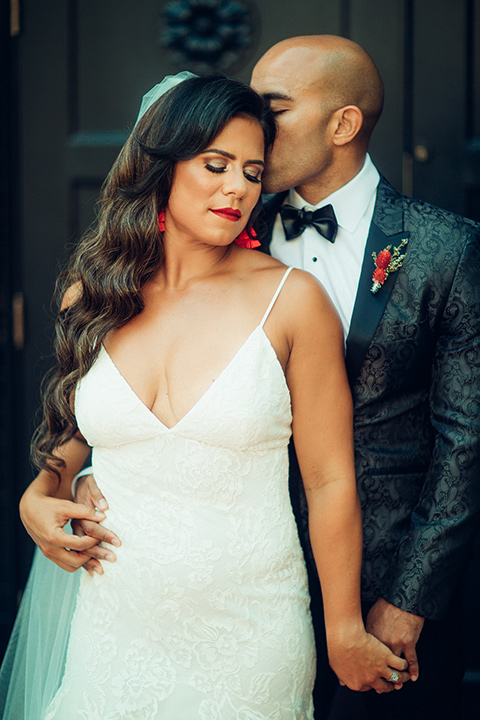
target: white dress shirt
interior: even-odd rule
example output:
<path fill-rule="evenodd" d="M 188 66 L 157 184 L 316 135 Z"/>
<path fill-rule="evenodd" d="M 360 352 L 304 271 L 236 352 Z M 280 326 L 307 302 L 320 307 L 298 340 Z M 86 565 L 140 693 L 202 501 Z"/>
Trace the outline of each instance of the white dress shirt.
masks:
<path fill-rule="evenodd" d="M 312 227 L 307 227 L 299 237 L 289 241 L 286 240 L 280 216 L 279 214 L 275 221 L 270 248 L 271 255 L 287 265 L 309 271 L 320 281 L 329 295 L 337 310 L 343 326 L 345 339 L 348 334 L 369 230 L 373 215 L 379 175 L 368 154 L 361 171 L 349 182 L 316 205 L 307 204 L 295 190 L 290 190 L 284 202 L 300 209 L 305 207 L 309 210 L 316 210 L 329 204 L 333 206 L 338 224 L 338 231 L 334 245 L 325 239 Z M 372 273 L 375 268 L 372 259 Z"/>

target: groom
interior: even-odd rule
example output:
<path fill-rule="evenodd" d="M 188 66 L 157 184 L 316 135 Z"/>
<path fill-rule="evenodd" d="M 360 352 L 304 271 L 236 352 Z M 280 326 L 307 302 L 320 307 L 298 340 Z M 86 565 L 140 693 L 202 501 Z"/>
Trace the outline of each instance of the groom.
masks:
<path fill-rule="evenodd" d="M 264 191 L 275 194 L 266 201 L 268 233 L 262 248 L 285 263 L 311 271 L 322 282 L 341 316 L 346 338 L 346 361 L 354 402 L 356 469 L 364 526 L 363 598 L 367 617 L 367 629 L 408 660 L 411 680 L 400 691 L 381 695 L 369 691 L 364 697 L 369 719 L 423 718 L 427 716 L 448 720 L 459 718 L 459 697 L 462 678 L 459 585 L 479 518 L 480 498 L 480 255 L 479 228 L 472 222 L 399 194 L 380 176 L 367 153 L 369 138 L 383 107 L 383 83 L 371 58 L 355 43 L 337 36 L 307 36 L 284 40 L 269 50 L 254 67 L 251 85 L 269 101 L 279 129 L 264 179 Z M 322 631 L 318 581 L 311 571 L 312 605 L 319 637 Z M 292 497 L 298 516 L 303 514 L 298 469 L 292 462 Z M 321 714 L 330 699 L 320 663 L 320 690 L 316 705 Z"/>

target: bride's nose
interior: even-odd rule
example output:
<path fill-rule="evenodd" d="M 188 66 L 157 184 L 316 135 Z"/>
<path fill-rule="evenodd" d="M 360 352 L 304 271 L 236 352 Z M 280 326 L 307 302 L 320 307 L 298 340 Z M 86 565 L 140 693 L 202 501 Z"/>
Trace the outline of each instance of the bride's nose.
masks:
<path fill-rule="evenodd" d="M 224 181 L 223 192 L 226 196 L 232 194 L 240 198 L 245 196 L 248 188 L 247 182 L 242 169 L 232 169 L 228 172 L 224 174 Z"/>

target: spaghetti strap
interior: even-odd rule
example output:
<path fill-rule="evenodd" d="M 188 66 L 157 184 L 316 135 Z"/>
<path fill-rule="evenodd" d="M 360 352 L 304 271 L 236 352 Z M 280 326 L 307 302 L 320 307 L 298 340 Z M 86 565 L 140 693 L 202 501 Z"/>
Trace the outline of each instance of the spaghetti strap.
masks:
<path fill-rule="evenodd" d="M 285 272 L 270 303 L 264 315 L 260 324 L 260 327 L 262 327 L 267 319 L 276 301 L 281 290 L 293 267 L 289 267 Z"/>

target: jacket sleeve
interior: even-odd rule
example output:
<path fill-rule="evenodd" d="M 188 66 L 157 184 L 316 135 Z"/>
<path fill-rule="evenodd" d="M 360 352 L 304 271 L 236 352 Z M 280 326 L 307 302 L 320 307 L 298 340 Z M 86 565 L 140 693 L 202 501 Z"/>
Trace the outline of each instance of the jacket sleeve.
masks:
<path fill-rule="evenodd" d="M 409 531 L 400 543 L 384 583 L 382 595 L 386 600 L 400 608 L 431 619 L 441 619 L 458 586 L 459 580 L 469 558 L 470 547 L 479 524 L 480 506 L 480 243 L 478 230 L 470 230 L 470 235 L 464 246 L 443 311 L 438 321 L 436 346 L 432 369 L 430 393 L 430 417 L 434 433 L 434 441 L 429 469 L 417 504 L 413 511 Z"/>

